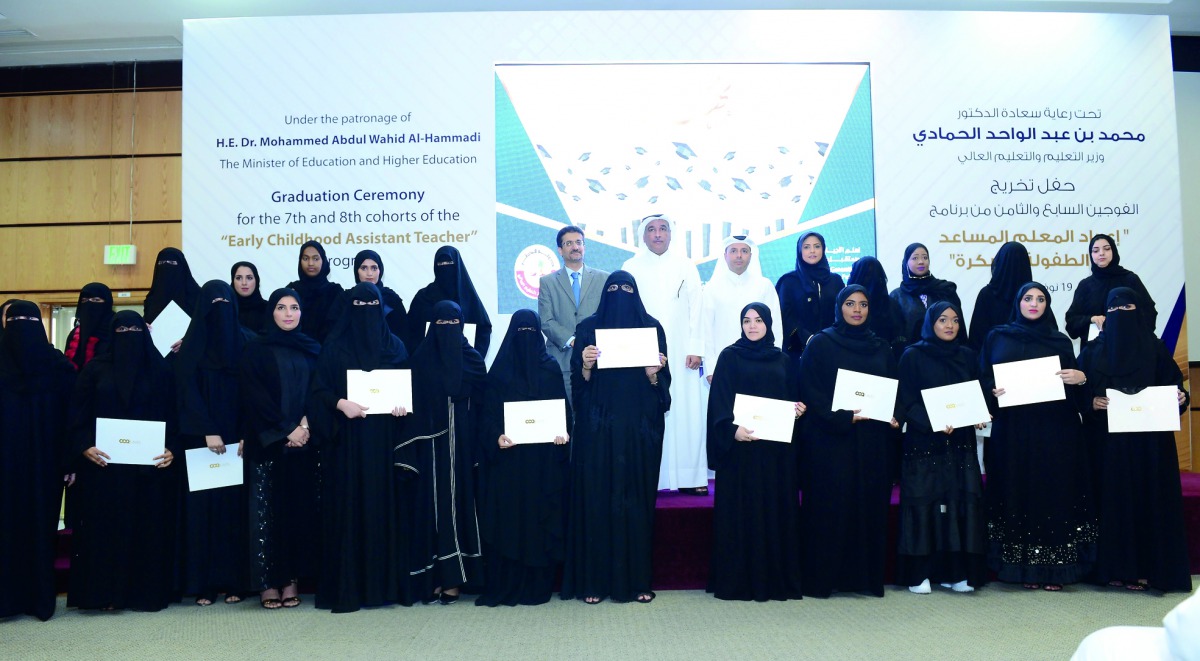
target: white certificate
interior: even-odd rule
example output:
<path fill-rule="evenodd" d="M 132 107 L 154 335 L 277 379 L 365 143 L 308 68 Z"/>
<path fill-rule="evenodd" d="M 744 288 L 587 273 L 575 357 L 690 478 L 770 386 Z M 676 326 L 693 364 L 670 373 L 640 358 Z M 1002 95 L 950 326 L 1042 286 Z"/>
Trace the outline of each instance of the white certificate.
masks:
<path fill-rule="evenodd" d="M 413 413 L 413 401 L 411 369 L 378 369 L 369 372 L 357 370 L 347 370 L 347 399 L 367 408 L 367 415 L 390 414 L 395 407 L 403 406 L 409 413 Z"/>
<path fill-rule="evenodd" d="M 1106 396 L 1110 399 L 1107 410 L 1109 431 L 1114 433 L 1135 432 L 1175 431 L 1181 430 L 1177 390 L 1176 386 L 1157 386 L 1146 388 L 1134 395 L 1127 395 L 1117 390 L 1107 389 Z"/>
<path fill-rule="evenodd" d="M 1093 340 L 1097 339 L 1101 331 L 1094 323 L 1089 324 L 1089 329 L 1087 339 L 1088 342 L 1095 341 Z"/>
<path fill-rule="evenodd" d="M 970 381 L 922 390 L 921 394 L 933 431 L 941 430 L 948 426 L 955 428 L 972 426 L 979 423 L 987 423 L 990 419 L 979 380 Z"/>
<path fill-rule="evenodd" d="M 893 418 L 898 384 L 897 380 L 838 368 L 835 384 L 832 407 L 834 411 L 841 410 L 860 410 L 859 416 L 890 423 Z"/>
<path fill-rule="evenodd" d="M 172 343 L 182 339 L 185 335 L 191 320 L 187 313 L 171 300 L 151 325 L 150 333 L 155 346 L 164 357 L 170 353 Z"/>
<path fill-rule="evenodd" d="M 565 400 L 562 399 L 504 402 L 504 434 L 515 444 L 550 443 L 558 436 L 567 437 L 567 428 L 565 410 Z"/>
<path fill-rule="evenodd" d="M 791 443 L 796 417 L 794 402 L 741 394 L 736 394 L 733 408 L 734 424 L 747 428 L 757 439 Z"/>
<path fill-rule="evenodd" d="M 596 346 L 600 354 L 597 360 L 597 369 L 629 367 L 646 367 L 660 365 L 657 330 L 653 327 L 646 328 L 618 329 L 596 329 Z"/>
<path fill-rule="evenodd" d="M 476 337 L 475 336 L 477 325 L 473 323 L 462 323 L 463 333 L 464 336 L 473 347 Z M 430 326 L 430 322 L 426 322 L 425 327 L 426 335 L 428 335 L 428 331 Z"/>
<path fill-rule="evenodd" d="M 165 454 L 165 422 L 155 421 L 97 418 L 96 423 L 95 447 L 109 456 L 105 463 L 116 464 L 156 465 L 155 457 Z"/>
<path fill-rule="evenodd" d="M 237 444 L 226 444 L 226 453 L 218 455 L 206 447 L 185 450 L 185 458 L 190 492 L 239 485 L 243 484 L 243 460 L 237 453 Z"/>
<path fill-rule="evenodd" d="M 1061 370 L 1060 358 L 1055 356 L 997 364 L 993 366 L 996 388 L 1005 390 L 1005 394 L 998 398 L 999 406 L 1003 408 L 1020 405 L 1061 400 L 1066 398 L 1063 380 L 1055 373 Z"/>

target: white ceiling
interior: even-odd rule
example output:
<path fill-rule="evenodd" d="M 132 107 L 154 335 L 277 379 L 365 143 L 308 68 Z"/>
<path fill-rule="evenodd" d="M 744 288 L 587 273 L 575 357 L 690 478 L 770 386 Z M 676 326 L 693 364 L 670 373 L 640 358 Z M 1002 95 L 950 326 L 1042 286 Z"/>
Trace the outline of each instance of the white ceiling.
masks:
<path fill-rule="evenodd" d="M 0 0 L 0 66 L 12 66 L 144 60 L 182 59 L 182 20 L 195 18 L 423 12 L 672 9 L 875 9 L 1087 12 L 1169 15 L 1172 35 L 1200 35 L 1200 0 L 1143 0 L 1103 2 L 1068 0 L 719 0 L 653 0 L 638 2 L 624 0 L 381 0 Z M 4 36 L 8 30 L 27 30 L 30 35 Z"/>

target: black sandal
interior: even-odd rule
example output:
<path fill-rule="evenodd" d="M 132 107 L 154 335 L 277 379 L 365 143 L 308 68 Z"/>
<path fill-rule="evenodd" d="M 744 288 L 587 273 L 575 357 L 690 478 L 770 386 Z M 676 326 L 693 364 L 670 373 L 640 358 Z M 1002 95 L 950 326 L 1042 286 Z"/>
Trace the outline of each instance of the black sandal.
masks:
<path fill-rule="evenodd" d="M 707 486 L 698 486 L 700 487 L 682 488 L 678 489 L 679 492 L 683 494 L 695 496 L 709 496 L 709 491 Z"/>

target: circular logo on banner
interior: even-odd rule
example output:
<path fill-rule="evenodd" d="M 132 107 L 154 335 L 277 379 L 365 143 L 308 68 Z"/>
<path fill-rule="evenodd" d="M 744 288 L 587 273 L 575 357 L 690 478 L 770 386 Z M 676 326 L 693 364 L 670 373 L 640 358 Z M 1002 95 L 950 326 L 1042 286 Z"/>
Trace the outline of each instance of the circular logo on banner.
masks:
<path fill-rule="evenodd" d="M 515 281 L 518 288 L 526 297 L 536 300 L 539 294 L 541 277 L 549 274 L 559 269 L 560 265 L 557 253 L 550 248 L 542 245 L 532 245 L 522 250 L 518 256 L 514 268 Z"/>

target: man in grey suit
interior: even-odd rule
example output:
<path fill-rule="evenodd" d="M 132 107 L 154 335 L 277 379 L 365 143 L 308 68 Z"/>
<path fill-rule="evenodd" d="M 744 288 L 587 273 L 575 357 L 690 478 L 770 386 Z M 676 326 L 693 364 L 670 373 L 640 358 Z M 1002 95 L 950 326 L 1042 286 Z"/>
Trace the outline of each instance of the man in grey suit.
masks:
<path fill-rule="evenodd" d="M 575 226 L 566 226 L 559 231 L 557 237 L 558 249 L 564 261 L 564 268 L 541 278 L 538 299 L 538 309 L 542 322 L 542 329 L 547 338 L 546 345 L 548 353 L 557 360 L 563 371 L 568 397 L 571 397 L 570 362 L 574 341 L 575 329 L 579 321 L 596 313 L 604 283 L 609 275 L 606 271 L 586 267 L 583 262 L 585 250 L 583 229 Z"/>

